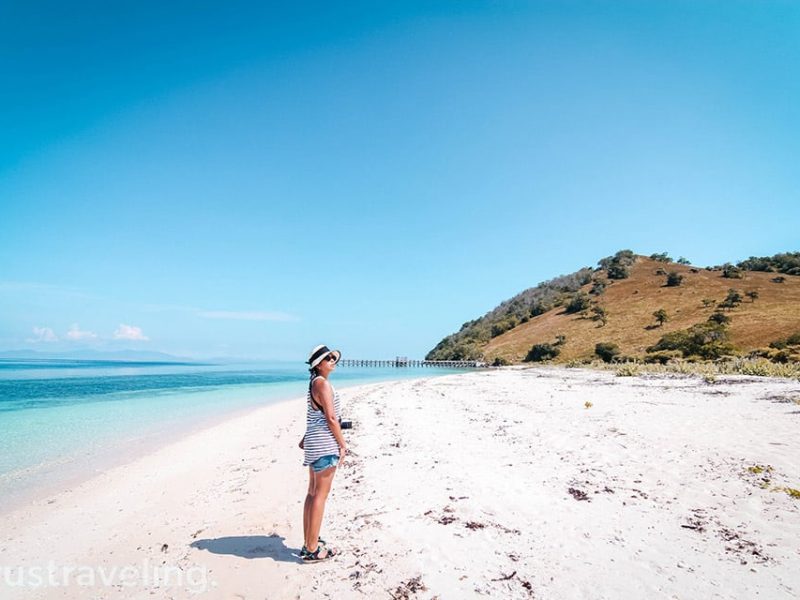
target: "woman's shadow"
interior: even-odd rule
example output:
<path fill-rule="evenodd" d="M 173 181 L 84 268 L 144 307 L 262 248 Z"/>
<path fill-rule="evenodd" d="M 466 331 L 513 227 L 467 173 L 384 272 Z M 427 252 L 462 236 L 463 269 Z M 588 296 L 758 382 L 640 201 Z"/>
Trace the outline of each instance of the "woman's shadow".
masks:
<path fill-rule="evenodd" d="M 189 545 L 193 548 L 204 550 L 217 554 L 233 555 L 248 559 L 269 558 L 275 561 L 299 563 L 303 562 L 299 555 L 299 550 L 290 548 L 285 545 L 283 537 L 274 534 L 269 536 L 260 535 L 252 536 L 223 537 L 219 538 L 197 540 Z"/>

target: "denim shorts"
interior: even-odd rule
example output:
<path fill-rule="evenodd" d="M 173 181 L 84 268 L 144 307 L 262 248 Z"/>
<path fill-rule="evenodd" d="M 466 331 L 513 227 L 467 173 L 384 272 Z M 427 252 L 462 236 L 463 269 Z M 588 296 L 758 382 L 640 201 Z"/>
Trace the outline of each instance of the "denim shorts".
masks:
<path fill-rule="evenodd" d="M 310 465 L 314 472 L 320 472 L 325 470 L 331 467 L 336 467 L 339 462 L 339 456 L 335 455 L 327 455 L 320 458 L 315 461 Z"/>

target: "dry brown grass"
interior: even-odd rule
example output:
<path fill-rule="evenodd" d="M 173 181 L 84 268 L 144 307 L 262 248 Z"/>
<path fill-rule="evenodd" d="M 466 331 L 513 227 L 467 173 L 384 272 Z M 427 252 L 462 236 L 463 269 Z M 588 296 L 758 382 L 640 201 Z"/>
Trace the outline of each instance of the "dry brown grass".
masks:
<path fill-rule="evenodd" d="M 702 300 L 707 297 L 718 302 L 724 299 L 729 288 L 736 288 L 743 294 L 751 289 L 757 291 L 760 297 L 752 303 L 747 297 L 737 308 L 725 313 L 733 319 L 730 326 L 731 342 L 743 352 L 761 347 L 800 330 L 800 276 L 787 276 L 783 284 L 772 283 L 775 273 L 746 272 L 744 279 L 729 279 L 721 277 L 721 272 L 701 270 L 692 274 L 690 266 L 658 262 L 639 256 L 628 279 L 613 282 L 597 300 L 608 312 L 608 324 L 602 327 L 588 318 L 566 314 L 563 307 L 556 308 L 491 340 L 484 352 L 489 361 L 499 356 L 513 362 L 520 362 L 535 343 L 552 343 L 557 335 L 565 335 L 567 340 L 556 363 L 593 357 L 595 345 L 600 342 L 612 342 L 618 344 L 623 354 L 629 356 L 643 356 L 647 347 L 655 344 L 664 333 L 687 328 L 694 324 L 706 321 L 715 308 L 703 308 Z M 685 277 L 680 287 L 665 287 L 666 276 L 654 274 L 658 268 L 678 272 Z M 651 313 L 661 308 L 667 311 L 670 320 L 661 327 L 652 327 L 656 322 Z M 592 284 L 588 284 L 582 289 L 587 292 Z"/>

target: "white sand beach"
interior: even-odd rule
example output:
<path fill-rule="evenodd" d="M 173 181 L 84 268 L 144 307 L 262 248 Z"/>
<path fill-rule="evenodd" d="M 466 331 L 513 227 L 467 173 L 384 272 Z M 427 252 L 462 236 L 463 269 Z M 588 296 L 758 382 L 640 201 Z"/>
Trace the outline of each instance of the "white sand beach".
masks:
<path fill-rule="evenodd" d="M 618 377 L 609 372 L 544 367 L 473 372 L 430 379 L 366 385 L 341 392 L 346 416 L 354 421 L 350 454 L 336 476 L 321 534 L 340 554 L 322 564 L 303 564 L 296 556 L 302 541 L 302 504 L 308 479 L 297 444 L 304 426 L 304 400 L 300 398 L 229 419 L 55 495 L 3 515 L 0 537 L 0 598 L 450 598 L 479 597 L 561 599 L 584 598 L 796 598 L 800 596 L 800 503 L 783 488 L 800 488 L 799 382 L 730 375 L 710 384 L 697 377 Z"/>

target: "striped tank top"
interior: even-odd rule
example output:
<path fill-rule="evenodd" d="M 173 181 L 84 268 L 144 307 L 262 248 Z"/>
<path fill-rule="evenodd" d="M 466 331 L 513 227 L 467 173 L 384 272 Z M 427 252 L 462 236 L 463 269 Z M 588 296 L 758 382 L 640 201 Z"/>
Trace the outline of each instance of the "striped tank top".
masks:
<path fill-rule="evenodd" d="M 323 456 L 334 455 L 339 456 L 339 446 L 328 425 L 324 412 L 315 408 L 311 399 L 311 385 L 309 385 L 307 400 L 306 430 L 304 440 L 304 466 L 307 466 Z M 339 395 L 337 391 L 331 386 L 333 393 L 333 400 L 335 417 L 338 421 L 341 417 Z M 311 383 L 317 379 L 316 376 Z"/>

